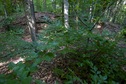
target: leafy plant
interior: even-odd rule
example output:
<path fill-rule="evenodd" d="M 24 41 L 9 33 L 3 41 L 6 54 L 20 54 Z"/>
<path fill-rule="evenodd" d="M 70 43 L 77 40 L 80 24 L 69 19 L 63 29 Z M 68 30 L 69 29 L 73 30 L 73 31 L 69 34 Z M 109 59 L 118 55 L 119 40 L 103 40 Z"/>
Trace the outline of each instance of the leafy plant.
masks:
<path fill-rule="evenodd" d="M 56 70 L 54 70 L 57 75 L 62 79 L 68 83 L 74 83 L 76 79 L 79 83 L 79 79 L 85 83 L 92 83 L 92 84 L 96 83 L 100 84 L 103 83 L 118 83 L 122 81 L 122 80 L 125 81 L 125 76 L 120 73 L 122 73 L 126 74 L 122 69 L 121 71 L 121 66 L 123 65 L 124 61 L 124 56 L 125 55 L 121 54 L 125 52 L 118 48 L 116 40 L 111 40 L 111 38 L 107 39 L 105 38 L 109 36 L 104 34 L 103 36 L 89 32 L 88 30 L 81 29 L 81 28 L 77 30 L 75 29 L 69 28 L 71 29 L 67 29 L 59 25 L 51 25 L 47 30 L 42 32 L 43 38 L 39 39 L 42 40 L 42 44 L 45 45 L 41 48 L 38 49 L 47 50 L 56 54 L 56 56 L 64 56 L 61 58 L 65 58 L 65 60 L 68 60 L 67 65 L 68 68 L 64 69 L 65 68 L 61 66 L 59 69 L 57 66 Z M 73 64 L 72 60 L 75 61 Z M 119 74 L 114 74 L 117 73 Z M 119 80 L 118 78 L 119 76 Z"/>

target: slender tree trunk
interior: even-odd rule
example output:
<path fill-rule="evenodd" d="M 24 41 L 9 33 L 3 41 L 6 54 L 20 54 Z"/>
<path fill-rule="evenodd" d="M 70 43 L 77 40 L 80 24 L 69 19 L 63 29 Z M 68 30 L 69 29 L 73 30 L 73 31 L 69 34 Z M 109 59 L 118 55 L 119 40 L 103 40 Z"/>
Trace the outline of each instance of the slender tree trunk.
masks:
<path fill-rule="evenodd" d="M 64 2 L 65 1 L 61 0 L 62 10 L 62 25 L 64 25 Z"/>
<path fill-rule="evenodd" d="M 43 0 L 43 9 L 45 12 L 47 7 L 46 6 L 46 0 Z"/>
<path fill-rule="evenodd" d="M 76 29 L 78 30 L 79 25 L 78 20 L 79 22 L 79 19 L 76 13 Z M 77 4 L 78 8 L 80 4 L 79 3 L 80 0 L 78 0 Z M 78 12 L 78 9 L 75 10 Z"/>
<path fill-rule="evenodd" d="M 64 25 L 67 29 L 69 26 L 69 5 L 68 0 L 64 0 Z"/>
<path fill-rule="evenodd" d="M 35 0 L 35 5 L 36 3 L 35 7 L 34 5 L 35 11 L 41 11 L 42 9 L 41 3 L 39 3 L 43 1 L 39 0 Z"/>
<path fill-rule="evenodd" d="M 52 5 L 54 12 L 56 9 L 56 0 L 52 0 Z"/>
<path fill-rule="evenodd" d="M 116 18 L 119 13 L 119 11 L 122 7 L 123 3 L 123 0 L 118 0 L 115 4 L 115 6 L 113 8 L 114 12 L 113 10 L 112 22 L 115 23 L 116 22 Z"/>
<path fill-rule="evenodd" d="M 27 0 L 27 2 L 26 9 L 27 7 L 26 14 L 28 22 L 28 26 L 31 36 L 32 41 L 35 43 L 36 41 L 36 29 L 35 18 L 34 7 L 33 0 Z"/>
<path fill-rule="evenodd" d="M 3 8 L 5 16 L 6 19 L 8 16 L 8 14 L 6 8 L 6 4 L 4 3 L 7 3 L 3 0 L 2 0 L 3 4 Z"/>
<path fill-rule="evenodd" d="M 92 22 L 93 16 L 93 4 L 91 4 L 89 10 L 89 21 Z"/>

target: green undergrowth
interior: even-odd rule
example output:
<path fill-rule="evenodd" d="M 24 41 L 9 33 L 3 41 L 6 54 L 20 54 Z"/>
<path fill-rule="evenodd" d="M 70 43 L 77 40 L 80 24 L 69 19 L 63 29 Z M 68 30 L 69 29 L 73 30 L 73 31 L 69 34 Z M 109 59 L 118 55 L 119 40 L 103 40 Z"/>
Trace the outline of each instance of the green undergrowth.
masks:
<path fill-rule="evenodd" d="M 120 84 L 126 82 L 126 72 L 121 68 L 126 65 L 126 60 L 124 56 L 124 51 L 125 53 L 126 49 L 118 47 L 118 45 L 117 45 L 120 38 L 118 36 L 114 36 L 108 37 L 111 36 L 105 33 L 103 35 L 95 34 L 94 34 L 87 30 L 79 28 L 78 30 L 70 28 L 68 29 L 58 25 L 56 26 L 52 26 L 51 24 L 51 27 L 42 33 L 44 35 L 40 36 L 40 37 L 43 42 L 43 46 L 39 46 L 39 50 L 40 49 L 47 51 L 52 52 L 57 56 L 61 56 L 64 62 L 62 62 L 62 66 L 58 66 L 54 69 L 54 73 L 60 78 L 62 79 L 65 84 L 78 84 L 76 83 L 85 84 Z"/>
<path fill-rule="evenodd" d="M 18 57 L 23 56 L 27 56 L 29 52 L 30 54 L 32 50 L 33 52 L 34 50 L 32 44 L 27 42 L 23 40 L 22 41 L 23 29 L 19 28 L 17 28 L 15 29 L 13 31 L 13 29 L 9 31 L 7 31 L 3 33 L 0 34 L 0 57 L 2 61 L 6 60 L 5 61 L 9 59 L 17 56 Z"/>
<path fill-rule="evenodd" d="M 50 26 L 48 27 L 50 28 L 44 29 L 42 33 L 38 35 L 38 45 L 36 49 L 34 49 L 34 45 L 30 43 L 21 40 L 20 36 L 17 35 L 13 32 L 4 33 L 0 35 L 0 47 L 1 53 L 6 50 L 6 54 L 11 53 L 7 56 L 16 56 L 12 53 L 14 53 L 18 55 L 20 54 L 26 58 L 25 63 L 19 62 L 18 64 L 10 63 L 9 65 L 9 69 L 14 71 L 10 74 L 6 75 L 0 75 L 0 83 L 3 84 L 31 84 L 31 82 L 36 82 L 36 84 L 43 84 L 42 81 L 38 80 L 33 80 L 31 76 L 31 73 L 33 73 L 37 71 L 37 65 L 43 61 L 52 61 L 50 60 L 56 57 L 61 57 L 60 63 L 53 69 L 54 74 L 59 78 L 61 79 L 64 84 L 121 84 L 126 82 L 126 72 L 121 68 L 126 65 L 126 60 L 124 56 L 124 51 L 125 53 L 126 49 L 123 49 L 117 46 L 119 38 L 115 37 L 116 38 L 109 38 L 109 36 L 105 34 L 101 35 L 97 34 L 94 34 L 91 32 L 82 28 L 76 29 L 71 28 L 67 29 L 62 26 L 59 24 L 55 24 Z M 0 55 L 3 56 L 3 54 Z"/>

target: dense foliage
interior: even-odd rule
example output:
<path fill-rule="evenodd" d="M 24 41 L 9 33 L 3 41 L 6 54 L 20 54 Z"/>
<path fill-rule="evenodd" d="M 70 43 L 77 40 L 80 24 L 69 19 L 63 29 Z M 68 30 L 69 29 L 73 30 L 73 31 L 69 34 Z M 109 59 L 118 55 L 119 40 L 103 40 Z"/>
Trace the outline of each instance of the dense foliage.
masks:
<path fill-rule="evenodd" d="M 126 9 L 126 4 L 125 0 L 72 0 L 68 0 L 69 4 L 69 21 L 70 27 L 66 28 L 62 25 L 65 21 L 62 21 L 63 17 L 63 1 L 59 0 L 45 0 L 34 0 L 35 13 L 36 12 L 51 12 L 55 13 L 60 15 L 54 21 L 49 17 L 45 15 L 43 19 L 50 20 L 50 23 L 46 22 L 43 22 L 49 25 L 45 28 L 42 28 L 42 32 L 37 34 L 37 40 L 36 44 L 22 40 L 26 33 L 25 25 L 20 25 L 14 24 L 17 18 L 17 14 L 21 17 L 25 11 L 24 0 L 2 0 L 0 3 L 0 59 L 0 63 L 5 62 L 12 58 L 16 57 L 20 57 L 26 60 L 16 64 L 11 61 L 7 66 L 9 70 L 5 73 L 0 74 L 0 84 L 33 84 L 31 83 L 40 84 L 45 84 L 44 80 L 40 79 L 34 79 L 32 74 L 36 73 L 39 69 L 39 65 L 44 62 L 53 63 L 53 61 L 59 60 L 52 70 L 53 74 L 61 80 L 63 84 L 124 84 L 126 81 L 126 69 L 124 69 L 126 65 L 126 48 L 121 46 L 120 43 L 124 42 L 125 45 L 126 41 L 126 23 L 125 19 Z M 97 25 L 102 23 L 105 25 L 102 27 L 106 27 L 107 23 L 114 23 L 120 25 L 120 28 L 118 32 L 114 32 L 109 30 L 114 30 L 113 25 L 111 25 L 112 29 L 107 28 L 102 30 L 96 28 Z M 60 82 L 56 80 L 55 84 L 60 84 Z M 1 72 L 1 65 L 0 70 Z"/>
<path fill-rule="evenodd" d="M 105 35 L 99 36 L 101 35 L 94 34 L 86 30 L 80 28 L 78 30 L 70 28 L 71 29 L 67 29 L 61 26 L 54 26 L 50 25 L 52 26 L 47 30 L 42 33 L 46 32 L 45 33 L 43 37 L 45 37 L 44 38 L 45 44 L 41 44 L 43 45 L 41 49 L 48 50 L 49 48 L 49 52 L 57 53 L 56 54 L 56 56 L 60 56 L 64 59 L 65 59 L 67 63 L 65 67 L 58 67 L 54 70 L 56 74 L 64 80 L 66 84 L 69 83 L 76 83 L 78 82 L 86 84 L 86 83 L 99 84 L 104 83 L 108 84 L 115 83 L 121 83 L 126 80 L 125 79 L 126 72 L 124 72 L 121 68 L 125 63 L 124 55 L 125 50 L 119 48 L 117 45 L 116 38 L 115 41 L 111 40 L 111 38 L 107 39 L 105 38 L 109 35 Z"/>

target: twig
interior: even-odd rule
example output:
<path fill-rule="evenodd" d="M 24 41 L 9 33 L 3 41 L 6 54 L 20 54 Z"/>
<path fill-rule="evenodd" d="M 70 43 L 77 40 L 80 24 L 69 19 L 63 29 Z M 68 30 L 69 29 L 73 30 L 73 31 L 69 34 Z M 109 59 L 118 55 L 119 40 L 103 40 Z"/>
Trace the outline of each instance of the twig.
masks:
<path fill-rule="evenodd" d="M 77 13 L 74 9 L 74 11 L 76 15 L 77 16 L 78 16 L 78 18 L 84 26 L 89 27 L 88 25 L 84 23 L 82 19 L 77 15 Z"/>
<path fill-rule="evenodd" d="M 106 12 L 102 12 L 102 13 L 95 23 L 91 28 L 89 31 L 92 31 L 99 21 L 104 14 Z M 112 6 L 114 2 L 111 2 L 105 10 L 105 11 Z"/>

